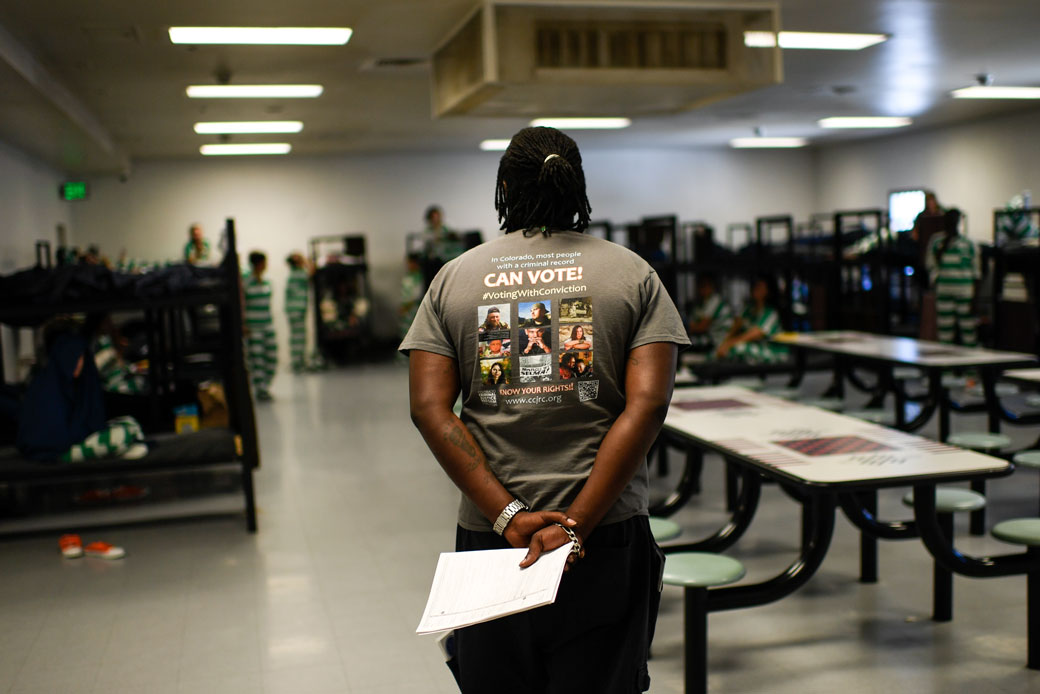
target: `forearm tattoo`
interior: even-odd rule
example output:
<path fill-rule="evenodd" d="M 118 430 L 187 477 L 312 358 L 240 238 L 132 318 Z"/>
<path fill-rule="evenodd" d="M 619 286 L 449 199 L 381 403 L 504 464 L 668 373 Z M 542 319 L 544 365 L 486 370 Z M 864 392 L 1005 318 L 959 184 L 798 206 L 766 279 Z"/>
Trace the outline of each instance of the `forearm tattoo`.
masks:
<path fill-rule="evenodd" d="M 481 453 L 476 446 L 471 443 L 466 436 L 466 431 L 460 426 L 456 425 L 452 425 L 444 435 L 444 439 L 462 452 L 469 458 L 467 466 L 467 471 L 473 471 L 482 465 L 484 461 Z"/>

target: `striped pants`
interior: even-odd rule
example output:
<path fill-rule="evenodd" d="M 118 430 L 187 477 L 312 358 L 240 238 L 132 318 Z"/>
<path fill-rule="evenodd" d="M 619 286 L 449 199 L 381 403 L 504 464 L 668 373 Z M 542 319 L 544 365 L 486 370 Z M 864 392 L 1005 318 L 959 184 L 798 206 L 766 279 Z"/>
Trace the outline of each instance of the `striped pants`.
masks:
<path fill-rule="evenodd" d="M 273 378 L 277 364 L 277 344 L 273 325 L 265 326 L 250 326 L 248 330 L 247 347 L 248 367 L 253 385 L 257 393 L 266 393 Z"/>
<path fill-rule="evenodd" d="M 938 337 L 939 342 L 951 344 L 955 342 L 955 331 L 959 326 L 961 342 L 964 346 L 973 347 L 977 345 L 976 334 L 976 318 L 972 313 L 972 304 L 974 288 L 972 283 L 945 283 L 940 277 L 936 290 L 936 302 Z"/>
<path fill-rule="evenodd" d="M 74 445 L 59 459 L 63 462 L 70 462 L 75 463 L 100 458 L 120 456 L 128 451 L 133 444 L 142 441 L 144 437 L 140 425 L 131 417 L 120 417 L 107 422 L 105 428 L 88 436 L 83 442 Z"/>
<path fill-rule="evenodd" d="M 287 313 L 290 332 L 289 340 L 291 360 L 291 367 L 297 371 L 303 369 L 305 365 L 304 359 L 306 343 L 306 313 Z"/>

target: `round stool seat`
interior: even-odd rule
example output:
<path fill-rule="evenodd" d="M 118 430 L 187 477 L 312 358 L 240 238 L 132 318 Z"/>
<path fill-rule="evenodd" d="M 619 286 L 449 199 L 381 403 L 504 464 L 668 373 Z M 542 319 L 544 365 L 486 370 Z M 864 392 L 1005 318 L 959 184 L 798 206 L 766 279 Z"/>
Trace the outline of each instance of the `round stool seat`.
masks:
<path fill-rule="evenodd" d="M 774 387 L 770 388 L 764 388 L 760 390 L 761 393 L 770 396 L 788 400 L 796 398 L 799 392 L 797 388 L 779 387 Z"/>
<path fill-rule="evenodd" d="M 1012 461 L 1015 464 L 1023 467 L 1040 468 L 1040 450 L 1024 450 L 1017 453 L 1013 456 Z"/>
<path fill-rule="evenodd" d="M 966 386 L 968 381 L 967 377 L 953 374 L 943 374 L 941 377 L 941 386 L 948 389 L 962 388 Z"/>
<path fill-rule="evenodd" d="M 719 554 L 700 552 L 681 552 L 666 555 L 663 583 L 670 585 L 702 588 L 729 584 L 739 580 L 745 575 L 746 569 L 739 561 Z"/>
<path fill-rule="evenodd" d="M 983 432 L 965 432 L 951 435 L 946 439 L 949 444 L 977 451 L 986 452 L 995 451 L 1011 444 L 1011 438 L 1003 434 Z"/>
<path fill-rule="evenodd" d="M 761 379 L 755 378 L 737 378 L 726 381 L 726 385 L 741 387 L 749 389 L 749 390 L 758 391 L 764 388 L 765 384 Z"/>
<path fill-rule="evenodd" d="M 938 513 L 972 512 L 985 507 L 987 499 L 981 494 L 971 490 L 952 487 L 936 487 L 936 509 Z M 913 491 L 909 491 L 902 499 L 904 504 L 912 507 L 914 502 Z"/>
<path fill-rule="evenodd" d="M 802 404 L 813 407 L 834 411 L 839 411 L 843 410 L 845 405 L 843 400 L 839 398 L 815 398 L 817 399 L 804 400 L 798 401 Z"/>
<path fill-rule="evenodd" d="M 894 413 L 881 409 L 866 409 L 862 410 L 857 410 L 845 411 L 845 415 L 886 426 L 893 426 L 895 422 L 895 417 Z"/>
<path fill-rule="evenodd" d="M 668 519 L 655 517 L 649 517 L 649 523 L 653 538 L 657 542 L 661 542 L 673 539 L 677 537 L 681 534 L 681 527 L 676 523 Z"/>
<path fill-rule="evenodd" d="M 903 366 L 893 368 L 892 375 L 895 380 L 914 380 L 923 378 L 923 374 L 918 368 Z"/>
<path fill-rule="evenodd" d="M 1009 383 L 997 383 L 994 387 L 995 394 L 1000 397 L 1005 397 L 1018 394 L 1021 390 L 1016 385 Z M 985 391 L 982 383 L 978 383 L 966 389 L 969 394 L 979 396 L 983 396 Z"/>
<path fill-rule="evenodd" d="M 1021 518 L 1004 521 L 997 524 L 991 530 L 992 535 L 998 539 L 1011 543 L 1032 546 L 1040 545 L 1040 518 Z"/>

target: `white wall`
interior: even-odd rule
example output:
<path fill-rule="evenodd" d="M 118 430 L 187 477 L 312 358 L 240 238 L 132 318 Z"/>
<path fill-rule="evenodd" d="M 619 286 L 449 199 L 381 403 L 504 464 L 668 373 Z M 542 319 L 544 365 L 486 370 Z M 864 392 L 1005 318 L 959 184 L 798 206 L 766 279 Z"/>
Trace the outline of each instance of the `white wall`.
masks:
<path fill-rule="evenodd" d="M 309 158 L 212 160 L 138 163 L 127 183 L 111 178 L 92 180 L 91 200 L 74 208 L 74 222 L 80 244 L 96 242 L 113 258 L 124 248 L 131 256 L 152 259 L 180 257 L 190 222 L 199 220 L 214 243 L 226 216 L 235 218 L 243 254 L 254 248 L 266 250 L 275 291 L 275 313 L 283 351 L 286 337 L 281 308 L 285 274 L 284 257 L 293 249 L 305 250 L 309 237 L 360 231 L 366 233 L 379 334 L 394 335 L 406 232 L 422 229 L 422 213 L 431 202 L 442 205 L 448 226 L 458 229 L 480 228 L 488 239 L 499 233 L 493 199 L 499 154 L 423 154 Z M 725 150 L 588 151 L 583 153 L 593 218 L 623 222 L 654 214 L 678 213 L 683 220 L 704 219 L 722 228 L 731 221 L 750 221 L 755 215 L 789 213 L 801 219 L 812 211 L 811 155 L 799 152 L 733 152 Z"/>
<path fill-rule="evenodd" d="M 1031 112 L 921 132 L 869 140 L 863 142 L 826 148 L 819 151 L 816 160 L 817 200 L 820 211 L 886 206 L 888 192 L 893 189 L 925 187 L 935 190 L 942 205 L 959 207 L 967 216 L 969 236 L 984 241 L 992 240 L 992 214 L 994 209 L 1003 207 L 1010 198 L 1025 189 L 1040 195 L 1040 139 L 1037 132 L 1040 112 Z"/>
<path fill-rule="evenodd" d="M 0 224 L 0 275 L 31 265 L 35 260 L 34 244 L 38 240 L 50 240 L 53 250 L 56 245 L 56 225 L 63 224 L 68 228 L 70 223 L 69 204 L 59 199 L 58 190 L 63 178 L 61 174 L 35 159 L 0 142 Z"/>
<path fill-rule="evenodd" d="M 68 228 L 70 223 L 69 204 L 58 199 L 58 188 L 62 180 L 61 174 L 40 162 L 0 142 L 0 237 L 0 275 L 32 265 L 35 261 L 35 241 L 50 240 L 53 251 L 56 246 L 56 225 L 63 224 Z M 11 332 L 3 328 L 0 341 L 5 369 L 3 376 L 10 380 L 16 380 L 14 365 L 16 356 Z M 25 352 L 27 341 L 23 339 L 21 352 Z"/>

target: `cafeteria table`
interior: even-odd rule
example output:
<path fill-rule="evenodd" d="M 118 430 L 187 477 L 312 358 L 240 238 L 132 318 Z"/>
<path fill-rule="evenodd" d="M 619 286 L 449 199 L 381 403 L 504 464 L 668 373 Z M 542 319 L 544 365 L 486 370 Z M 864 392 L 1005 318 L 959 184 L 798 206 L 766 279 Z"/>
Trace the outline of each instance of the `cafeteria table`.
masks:
<path fill-rule="evenodd" d="M 879 388 L 881 392 L 890 391 L 894 393 L 896 406 L 896 427 L 908 431 L 917 431 L 938 411 L 939 441 L 945 441 L 949 437 L 951 404 L 948 391 L 941 381 L 944 372 L 970 369 L 978 371 L 983 383 L 990 431 L 998 432 L 1002 416 L 995 390 L 996 379 L 1006 369 L 1037 364 L 1037 357 L 1029 354 L 959 346 L 910 338 L 880 335 L 858 331 L 845 330 L 801 333 L 779 333 L 773 341 L 795 350 L 796 359 L 804 359 L 806 351 L 829 354 L 836 358 L 835 383 L 839 396 L 843 393 L 845 377 L 858 386 L 852 367 L 857 364 L 878 368 L 880 376 Z M 906 421 L 905 406 L 907 395 L 891 376 L 894 366 L 913 366 L 924 372 L 929 382 L 929 387 L 920 412 L 912 421 Z"/>
<path fill-rule="evenodd" d="M 802 528 L 799 557 L 773 577 L 756 583 L 713 588 L 708 591 L 708 612 L 765 605 L 792 593 L 808 581 L 821 564 L 829 548 L 838 507 L 864 533 L 887 539 L 920 538 L 937 562 L 952 572 L 981 578 L 1027 573 L 1039 560 L 1025 553 L 973 558 L 958 551 L 942 531 L 936 512 L 935 484 L 1009 475 L 1014 467 L 1005 460 L 962 449 L 839 414 L 733 386 L 712 386 L 684 389 L 675 393 L 663 428 L 668 438 L 695 450 L 716 452 L 738 467 L 741 479 L 740 490 L 729 521 L 712 535 L 698 541 L 667 546 L 665 552 L 705 551 L 718 553 L 735 544 L 751 524 L 759 501 L 762 478 L 772 479 L 801 506 Z M 896 523 L 881 523 L 859 498 L 860 493 L 905 486 L 914 487 L 914 519 Z M 673 504 L 655 513 L 673 513 L 685 499 L 673 499 Z"/>

